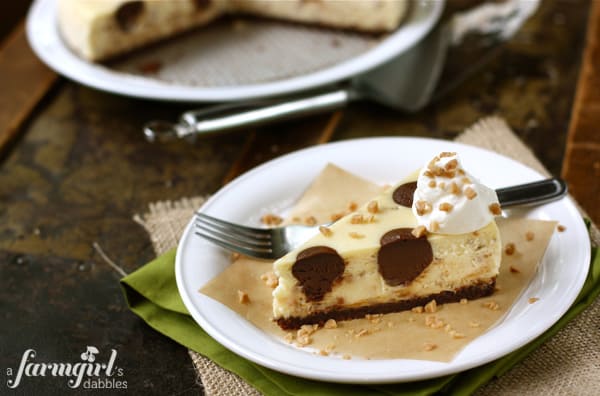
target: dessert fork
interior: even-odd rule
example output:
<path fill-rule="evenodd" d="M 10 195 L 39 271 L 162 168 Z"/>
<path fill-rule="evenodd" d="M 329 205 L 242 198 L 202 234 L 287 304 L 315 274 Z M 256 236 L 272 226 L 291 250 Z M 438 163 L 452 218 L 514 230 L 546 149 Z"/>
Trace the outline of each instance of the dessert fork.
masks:
<path fill-rule="evenodd" d="M 312 226 L 300 225 L 290 225 L 272 228 L 257 228 L 236 224 L 210 216 L 198 210 L 195 215 L 195 234 L 223 248 L 251 257 L 262 259 L 276 259 L 284 255 L 312 237 L 319 233 L 319 227 L 331 225 L 331 223 Z M 567 187 L 564 181 L 558 178 L 550 178 L 544 180 L 498 189 L 496 191 L 502 208 L 520 205 L 535 205 L 554 201 L 566 195 Z"/>

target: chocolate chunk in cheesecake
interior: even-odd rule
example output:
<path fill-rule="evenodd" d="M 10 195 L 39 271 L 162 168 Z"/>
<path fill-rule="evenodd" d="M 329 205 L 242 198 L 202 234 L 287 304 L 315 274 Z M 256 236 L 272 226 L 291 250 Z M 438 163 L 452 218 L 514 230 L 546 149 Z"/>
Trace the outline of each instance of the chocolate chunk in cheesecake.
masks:
<path fill-rule="evenodd" d="M 329 247 L 323 246 L 316 246 L 305 249 L 298 254 L 296 260 L 292 267 L 292 274 L 299 282 L 306 297 L 307 301 L 318 301 L 322 300 L 325 294 L 332 290 L 332 285 L 344 273 L 344 261 L 337 251 Z"/>
<path fill-rule="evenodd" d="M 203 11 L 207 9 L 211 6 L 212 0 L 194 0 L 194 3 L 197 11 Z"/>
<path fill-rule="evenodd" d="M 425 236 L 417 238 L 411 233 L 412 228 L 400 228 L 389 231 L 380 238 L 380 247 L 377 258 L 379 271 L 385 282 L 391 286 L 396 286 L 409 283 L 418 276 L 430 264 L 433 259 L 433 254 L 431 245 Z"/>
<path fill-rule="evenodd" d="M 131 1 L 125 3 L 118 8 L 115 14 L 115 18 L 120 29 L 125 32 L 132 30 L 137 21 L 141 16 L 144 10 L 144 1 Z"/>
<path fill-rule="evenodd" d="M 413 196 L 415 191 L 417 187 L 417 182 L 409 182 L 400 185 L 396 188 L 392 194 L 393 201 L 402 206 L 406 207 L 411 208 L 413 203 Z"/>

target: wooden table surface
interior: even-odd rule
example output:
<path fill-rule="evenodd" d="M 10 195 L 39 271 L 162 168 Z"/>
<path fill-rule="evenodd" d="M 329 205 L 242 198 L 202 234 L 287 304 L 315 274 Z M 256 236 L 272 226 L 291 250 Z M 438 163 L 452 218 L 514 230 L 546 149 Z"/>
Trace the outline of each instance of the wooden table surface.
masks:
<path fill-rule="evenodd" d="M 21 23 L 3 43 L 0 52 L 0 143 L 2 158 L 0 164 L 0 316 L 0 369 L 18 368 L 24 350 L 36 349 L 39 361 L 74 362 L 89 344 L 104 352 L 115 348 L 130 391 L 151 394 L 195 394 L 202 392 L 185 349 L 156 332 L 127 310 L 118 285 L 119 274 L 107 265 L 93 245 L 97 243 L 110 258 L 130 273 L 153 258 L 152 246 L 145 231 L 131 219 L 134 214 L 146 212 L 149 203 L 215 193 L 227 181 L 249 169 L 281 154 L 320 143 L 372 136 L 420 136 L 451 139 L 483 116 L 494 114 L 504 117 L 554 175 L 564 175 L 577 199 L 596 222 L 600 223 L 598 200 L 600 172 L 600 135 L 595 130 L 600 120 L 600 59 L 599 42 L 600 2 L 581 0 L 544 0 L 539 11 L 509 43 L 497 51 L 493 61 L 448 96 L 416 114 L 399 113 L 368 103 L 356 103 L 339 112 L 201 139 L 194 144 L 183 141 L 155 144 L 144 141 L 140 127 L 151 118 L 175 119 L 191 105 L 146 101 L 97 91 L 56 76 L 35 58 L 25 40 Z M 61 378 L 28 378 L 17 390 L 26 393 L 63 394 L 68 390 Z M 472 51 L 456 50 L 450 56 L 444 78 L 469 65 L 476 55 Z M 457 9 L 469 2 L 450 2 L 448 8 Z M 6 377 L 0 391 L 5 394 Z"/>

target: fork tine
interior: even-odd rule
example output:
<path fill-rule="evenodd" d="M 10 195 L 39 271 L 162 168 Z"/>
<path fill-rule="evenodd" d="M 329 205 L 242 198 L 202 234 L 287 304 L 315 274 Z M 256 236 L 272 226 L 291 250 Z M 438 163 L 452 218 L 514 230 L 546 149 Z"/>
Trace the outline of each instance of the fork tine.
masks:
<path fill-rule="evenodd" d="M 214 237 L 211 235 L 202 232 L 196 231 L 195 234 L 225 249 L 237 252 L 247 256 L 252 257 L 264 259 L 269 259 L 274 258 L 272 253 L 270 249 L 255 249 L 245 248 Z"/>
<path fill-rule="evenodd" d="M 210 227 L 210 224 L 203 224 L 199 219 L 195 224 L 196 229 L 199 229 L 217 238 L 225 240 L 230 243 L 237 244 L 251 248 L 256 249 L 268 249 L 272 246 L 270 240 L 252 238 L 241 235 L 236 235 L 235 233 L 229 232 L 215 228 Z"/>
<path fill-rule="evenodd" d="M 197 219 L 201 219 L 207 223 L 211 223 L 214 227 L 218 227 L 222 229 L 226 230 L 226 232 L 235 231 L 239 233 L 250 237 L 257 238 L 270 238 L 270 229 L 264 229 L 254 228 L 232 223 L 210 216 L 201 212 L 196 212 Z"/>

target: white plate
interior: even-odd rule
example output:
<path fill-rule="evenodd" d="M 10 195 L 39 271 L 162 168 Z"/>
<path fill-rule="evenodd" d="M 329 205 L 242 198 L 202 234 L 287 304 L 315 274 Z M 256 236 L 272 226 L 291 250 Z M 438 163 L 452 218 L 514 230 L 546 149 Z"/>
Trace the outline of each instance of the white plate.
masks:
<path fill-rule="evenodd" d="M 384 383 L 420 380 L 458 372 L 489 362 L 511 352 L 539 336 L 562 316 L 574 301 L 585 280 L 589 266 L 591 250 L 585 224 L 570 198 L 558 201 L 519 213 L 533 219 L 556 220 L 567 227 L 567 232 L 554 234 L 538 271 L 522 298 L 517 301 L 501 322 L 471 343 L 449 363 L 400 359 L 390 360 L 346 360 L 315 355 L 289 345 L 264 333 L 223 305 L 199 293 L 198 289 L 224 269 L 229 263 L 229 254 L 194 235 L 191 221 L 186 229 L 179 244 L 176 261 L 176 279 L 181 296 L 192 317 L 217 341 L 237 354 L 259 364 L 284 373 L 319 380 L 353 383 Z M 258 225 L 257 214 L 272 209 L 284 209 L 293 203 L 328 162 L 332 163 L 372 181 L 390 183 L 401 179 L 441 151 L 457 151 L 461 156 L 465 167 L 489 186 L 495 188 L 538 180 L 544 177 L 528 167 L 492 152 L 465 145 L 440 140 L 411 138 L 370 138 L 333 143 L 303 150 L 275 159 L 239 177 L 216 193 L 202 208 L 206 213 L 235 222 Z M 526 298 L 530 294 L 541 298 L 536 304 L 528 304 Z"/>
<path fill-rule="evenodd" d="M 132 74 L 85 61 L 74 54 L 64 43 L 57 28 L 55 0 L 36 0 L 30 10 L 27 21 L 27 37 L 34 51 L 47 65 L 67 77 L 86 85 L 102 90 L 130 96 L 153 99 L 177 101 L 229 101 L 284 94 L 317 87 L 341 81 L 379 65 L 410 48 L 429 32 L 441 15 L 444 5 L 444 0 L 427 0 L 415 1 L 402 25 L 393 33 L 371 49 L 356 56 L 325 68 L 309 73 L 278 80 L 254 84 L 210 87 L 193 86 L 162 81 L 155 78 Z"/>

